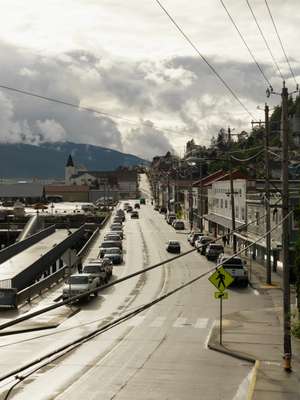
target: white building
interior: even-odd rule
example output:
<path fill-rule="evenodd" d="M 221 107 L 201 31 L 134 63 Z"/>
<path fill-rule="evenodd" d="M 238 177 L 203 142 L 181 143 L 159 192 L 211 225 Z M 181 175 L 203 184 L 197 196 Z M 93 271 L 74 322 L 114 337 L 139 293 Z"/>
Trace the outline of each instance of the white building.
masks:
<path fill-rule="evenodd" d="M 208 212 L 205 216 L 206 221 L 205 226 L 206 229 L 215 236 L 227 234 L 232 228 L 232 219 L 231 196 L 229 175 L 227 174 L 211 183 L 207 189 L 208 203 Z M 234 171 L 232 175 L 233 180 L 233 184 L 235 212 L 235 225 L 238 227 L 246 223 L 247 218 L 246 207 L 247 181 L 239 172 Z"/>

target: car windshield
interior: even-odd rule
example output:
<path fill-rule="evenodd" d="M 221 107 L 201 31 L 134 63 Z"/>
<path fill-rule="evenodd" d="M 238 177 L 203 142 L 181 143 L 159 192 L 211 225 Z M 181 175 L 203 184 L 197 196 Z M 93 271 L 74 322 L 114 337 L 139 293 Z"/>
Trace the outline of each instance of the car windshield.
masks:
<path fill-rule="evenodd" d="M 95 265 L 91 265 L 89 266 L 85 266 L 84 268 L 84 272 L 89 273 L 96 274 L 100 272 L 101 270 L 101 268 L 99 266 Z"/>
<path fill-rule="evenodd" d="M 103 248 L 107 248 L 114 247 L 115 245 L 115 243 L 111 241 L 104 241 L 101 246 Z"/>
<path fill-rule="evenodd" d="M 222 264 L 224 268 L 228 268 L 243 269 L 243 263 L 241 259 L 234 258 L 232 259 L 224 259 L 222 260 Z"/>
<path fill-rule="evenodd" d="M 121 252 L 119 248 L 113 247 L 115 248 L 106 249 L 108 250 L 104 253 L 107 254 L 120 254 L 120 252 Z"/>
<path fill-rule="evenodd" d="M 211 244 L 210 249 L 223 251 L 223 246 L 221 245 L 212 245 Z"/>
<path fill-rule="evenodd" d="M 170 240 L 169 245 L 179 245 L 179 242 L 175 241 L 171 241 Z"/>
<path fill-rule="evenodd" d="M 89 278 L 88 276 L 84 276 L 76 275 L 77 276 L 72 276 L 68 279 L 67 283 L 70 284 L 87 284 L 89 280 Z"/>

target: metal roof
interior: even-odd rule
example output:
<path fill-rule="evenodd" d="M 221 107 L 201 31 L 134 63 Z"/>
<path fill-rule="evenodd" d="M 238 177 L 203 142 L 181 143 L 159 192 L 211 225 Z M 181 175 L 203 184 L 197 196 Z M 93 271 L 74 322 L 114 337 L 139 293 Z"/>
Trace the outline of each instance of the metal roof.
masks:
<path fill-rule="evenodd" d="M 39 183 L 17 183 L 15 184 L 0 184 L 0 197 L 4 197 L 21 198 L 27 197 L 38 198 L 43 196 L 43 193 L 44 185 Z"/>

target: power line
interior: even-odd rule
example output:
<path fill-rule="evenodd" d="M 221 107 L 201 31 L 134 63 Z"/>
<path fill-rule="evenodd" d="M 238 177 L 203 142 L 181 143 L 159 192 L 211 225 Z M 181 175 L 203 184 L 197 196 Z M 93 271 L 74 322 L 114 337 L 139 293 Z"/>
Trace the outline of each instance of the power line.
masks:
<path fill-rule="evenodd" d="M 276 25 L 269 6 L 267 0 L 265 0 L 265 3 L 274 28 L 278 39 L 282 50 L 285 57 L 287 63 L 288 63 L 291 74 L 295 82 L 296 86 L 298 86 L 298 84 L 293 71 L 290 63 L 285 50 Z"/>
<path fill-rule="evenodd" d="M 210 69 L 217 77 L 231 94 L 235 99 L 247 113 L 253 119 L 253 115 L 241 100 L 230 86 L 225 80 L 210 63 L 206 58 L 199 50 L 197 47 L 189 37 L 170 14 L 167 10 L 161 3 L 159 0 L 154 0 L 166 15 L 181 34 L 206 64 Z"/>
<path fill-rule="evenodd" d="M 263 70 L 256 59 L 252 51 L 248 45 L 246 41 L 238 27 L 226 6 L 223 0 L 220 0 L 220 1 L 228 16 L 235 28 L 241 39 L 248 51 L 254 62 L 262 75 L 263 79 L 264 79 L 268 86 L 272 88 L 272 86 L 269 80 L 266 76 Z"/>
<path fill-rule="evenodd" d="M 0 88 L 13 92 L 24 95 L 55 103 L 67 106 L 78 110 L 83 111 L 94 113 L 102 116 L 125 121 L 129 123 L 137 126 L 141 125 L 152 128 L 155 128 L 161 131 L 165 131 L 178 134 L 178 133 L 171 129 L 165 128 L 161 128 L 156 126 L 152 123 L 148 123 L 144 121 L 136 121 L 129 118 L 99 110 L 94 108 L 83 106 L 55 98 L 50 97 L 42 95 L 32 92 L 0 84 Z"/>
<path fill-rule="evenodd" d="M 223 265 L 220 263 L 203 273 L 150 302 L 146 303 L 135 310 L 124 315 L 116 319 L 102 327 L 95 330 L 56 349 L 42 356 L 37 359 L 10 372 L 0 378 L 0 382 L 13 376 L 18 380 L 6 393 L 5 400 L 7 400 L 13 389 L 20 383 L 43 367 L 48 365 L 54 361 L 60 358 L 76 348 L 107 331 L 132 318 L 138 314 L 148 309 L 179 291 L 180 291 L 206 276 L 211 272 L 215 271 L 219 267 Z M 263 239 L 268 234 L 275 230 L 279 226 L 291 215 L 292 211 L 290 211 L 282 220 L 271 229 L 263 235 L 259 236 L 256 240 L 227 258 L 228 261 L 233 258 L 241 254 Z M 39 366 L 22 376 L 16 375 L 36 365 Z M 45 363 L 41 364 L 44 360 L 48 360 Z"/>
<path fill-rule="evenodd" d="M 283 81 L 284 79 L 283 75 L 275 58 L 268 43 L 264 34 L 260 26 L 252 8 L 249 2 L 249 0 L 246 0 L 248 6 L 254 20 L 261 35 L 262 39 L 263 39 L 266 46 L 273 61 L 275 66 L 277 69 L 282 79 Z"/>

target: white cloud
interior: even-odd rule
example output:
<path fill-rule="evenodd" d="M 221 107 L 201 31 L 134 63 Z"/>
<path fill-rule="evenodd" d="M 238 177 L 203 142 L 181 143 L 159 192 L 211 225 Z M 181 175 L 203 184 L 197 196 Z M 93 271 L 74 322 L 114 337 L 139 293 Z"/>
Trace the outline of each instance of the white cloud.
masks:
<path fill-rule="evenodd" d="M 27 0 L 25 8 L 23 0 L 2 0 L 2 23 L 0 27 L 0 51 L 5 55 L 0 66 L 0 84 L 8 85 L 81 105 L 95 108 L 136 121 L 143 120 L 151 121 L 157 128 L 134 126 L 124 120 L 79 111 L 63 106 L 7 92 L 0 92 L 0 141 L 23 141 L 37 144 L 43 141 L 66 140 L 105 146 L 138 154 L 150 158 L 161 148 L 162 154 L 168 145 L 179 151 L 186 140 L 193 138 L 201 144 L 207 144 L 220 127 L 230 125 L 239 129 L 249 129 L 251 119 L 176 30 L 154 2 L 131 1 L 111 0 L 64 0 L 63 8 L 60 0 L 47 1 Z M 265 102 L 265 84 L 232 26 L 218 0 L 186 3 L 182 0 L 165 0 L 162 2 L 191 38 L 248 108 L 258 118 L 256 106 Z M 280 90 L 281 83 L 276 73 L 245 2 L 231 0 L 227 5 L 275 89 Z M 272 0 L 271 8 L 296 74 L 300 77 L 300 66 L 296 44 L 299 40 L 300 13 L 293 12 L 298 0 L 287 2 Z M 279 63 L 285 73 L 289 73 L 264 4 L 257 0 L 252 0 L 251 4 Z M 274 103 L 281 99 L 275 97 L 269 100 Z M 292 80 L 287 80 L 292 89 Z"/>

